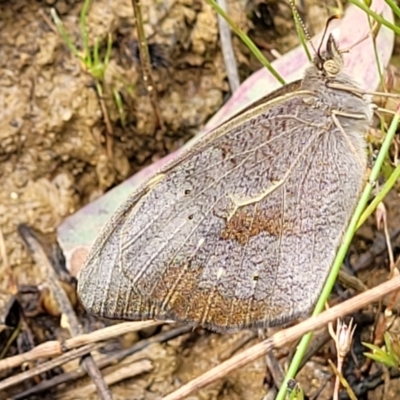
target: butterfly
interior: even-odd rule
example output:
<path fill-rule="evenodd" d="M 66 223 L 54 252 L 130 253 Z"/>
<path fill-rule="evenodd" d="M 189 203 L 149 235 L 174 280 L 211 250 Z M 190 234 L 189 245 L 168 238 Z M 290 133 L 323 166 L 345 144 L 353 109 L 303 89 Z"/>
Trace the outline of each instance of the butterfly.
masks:
<path fill-rule="evenodd" d="M 170 162 L 131 194 L 106 225 L 96 240 L 78 277 L 78 294 L 86 311 L 102 317 L 133 320 L 157 319 L 178 321 L 220 332 L 242 329 L 282 325 L 309 313 L 319 296 L 365 182 L 367 159 L 365 135 L 372 122 L 373 106 L 352 78 L 343 72 L 343 57 L 331 33 L 327 40 L 325 53 L 318 52 L 301 80 L 284 86 L 241 112 L 201 138 L 191 147 Z"/>

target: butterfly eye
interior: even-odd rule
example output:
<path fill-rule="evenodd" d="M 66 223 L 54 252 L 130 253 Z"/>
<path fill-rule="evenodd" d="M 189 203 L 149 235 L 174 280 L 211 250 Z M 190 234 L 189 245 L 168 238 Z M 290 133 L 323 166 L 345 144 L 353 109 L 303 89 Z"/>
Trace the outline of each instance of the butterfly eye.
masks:
<path fill-rule="evenodd" d="M 191 191 L 190 189 L 186 189 L 184 192 L 185 196 L 186 196 L 190 195 Z"/>
<path fill-rule="evenodd" d="M 323 67 L 324 71 L 326 72 L 328 76 L 335 76 L 339 73 L 341 68 L 339 64 L 334 60 L 331 59 L 324 62 Z"/>

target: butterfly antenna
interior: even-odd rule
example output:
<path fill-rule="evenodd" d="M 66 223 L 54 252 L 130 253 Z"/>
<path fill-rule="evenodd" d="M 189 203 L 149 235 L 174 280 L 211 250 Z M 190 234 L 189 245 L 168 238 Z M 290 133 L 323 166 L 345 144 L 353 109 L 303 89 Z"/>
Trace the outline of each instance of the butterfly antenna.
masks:
<path fill-rule="evenodd" d="M 325 38 L 327 34 L 329 25 L 332 20 L 340 18 L 336 15 L 332 15 L 334 16 L 329 17 L 326 23 L 324 31 L 318 48 L 317 55 L 321 60 L 322 58 L 321 53 L 322 45 L 324 44 Z"/>
<path fill-rule="evenodd" d="M 310 45 L 315 53 L 317 54 L 317 52 L 312 42 L 311 37 L 296 7 L 293 0 L 289 0 L 289 3 L 296 21 L 296 23 L 298 23 L 302 29 L 304 33 L 306 39 L 310 44 Z"/>
<path fill-rule="evenodd" d="M 372 25 L 371 30 L 366 34 L 350 46 L 348 48 L 341 50 L 342 53 L 346 53 L 353 49 L 354 47 L 370 37 L 371 37 L 375 40 L 379 32 L 381 26 L 378 22 L 374 21 Z"/>

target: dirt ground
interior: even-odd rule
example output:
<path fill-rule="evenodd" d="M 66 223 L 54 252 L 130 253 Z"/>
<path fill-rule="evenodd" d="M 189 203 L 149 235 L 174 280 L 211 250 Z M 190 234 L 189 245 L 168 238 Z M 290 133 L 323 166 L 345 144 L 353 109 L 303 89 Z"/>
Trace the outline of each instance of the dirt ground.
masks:
<path fill-rule="evenodd" d="M 219 42 L 217 18 L 211 8 L 203 0 L 142 0 L 146 35 L 152 45 L 153 72 L 161 115 L 166 127 L 164 131 L 159 130 L 149 98 L 141 79 L 131 1 L 95 0 L 90 8 L 87 21 L 90 42 L 99 39 L 101 54 L 105 52 L 107 35 L 112 34 L 112 51 L 104 82 L 104 100 L 113 131 L 113 153 L 108 153 L 106 147 L 107 129 L 93 80 L 81 62 L 73 55 L 57 32 L 50 15 L 51 6 L 56 9 L 74 43 L 81 49 L 82 45 L 79 29 L 79 14 L 83 2 L 74 0 L 16 1 L 1 0 L 0 5 L 0 223 L 7 256 L 0 265 L 0 293 L 10 292 L 9 268 L 20 286 L 36 286 L 44 281 L 17 231 L 18 224 L 25 223 L 46 238 L 53 236 L 58 225 L 67 217 L 147 165 L 180 147 L 199 130 L 229 97 L 230 92 Z M 153 344 L 141 353 L 141 358 L 152 360 L 151 371 L 112 386 L 114 399 L 156 399 L 232 355 L 237 348 L 246 348 L 260 340 L 247 332 L 229 335 L 216 335 L 200 329 L 185 334 L 164 344 Z M 229 15 L 242 30 L 248 32 L 270 61 L 278 51 L 283 54 L 299 43 L 289 9 L 282 1 L 259 9 L 261 1 L 230 0 Z M 268 388 L 265 361 L 261 359 L 195 395 L 190 399 L 262 399 Z M 383 233 L 377 231 L 373 218 L 358 232 L 348 262 L 360 267 L 360 279 L 370 287 L 386 279 L 388 256 L 384 245 L 379 255 L 362 264 L 371 247 L 378 247 L 385 243 Z M 328 345 L 302 371 L 299 378 L 310 398 L 328 399 L 332 391 L 332 373 L 325 359 L 334 357 L 332 346 Z M 58 319 L 42 313 L 37 317 L 29 319 L 35 336 L 34 344 L 65 333 L 56 329 Z M 325 25 L 327 4 L 310 0 L 305 2 L 304 17 L 311 33 L 320 31 Z M 384 202 L 389 216 L 389 231 L 394 237 L 392 245 L 395 257 L 399 254 L 400 242 L 395 233 L 400 227 L 398 194 L 394 190 Z M 261 67 L 241 42 L 234 36 L 233 43 L 242 81 Z M 52 392 L 48 391 L 41 398 L 79 398 L 79 392 L 68 392 L 91 381 L 85 380 Z M 131 345 L 152 332 L 145 331 L 127 338 L 124 346 Z M 397 398 L 400 392 L 399 379 L 390 382 L 391 399 Z M 113 95 L 115 90 L 123 100 L 124 114 L 118 111 Z M 359 398 L 378 399 L 381 394 L 382 384 L 377 389 Z M 50 318 L 52 327 L 38 333 L 37 326 Z M 397 63 L 400 46 L 397 42 L 393 63 Z M 34 309 L 38 300 L 34 297 L 28 308 Z M 257 19 L 248 17 L 253 10 L 258 10 Z M 371 341 L 371 336 L 364 332 L 362 340 Z M 31 381 L 23 385 L 24 390 L 36 382 Z M 277 357 L 287 356 L 288 351 L 281 351 Z M 10 349 L 8 355 L 15 354 L 16 349 Z M 365 265 L 370 268 L 366 274 Z"/>

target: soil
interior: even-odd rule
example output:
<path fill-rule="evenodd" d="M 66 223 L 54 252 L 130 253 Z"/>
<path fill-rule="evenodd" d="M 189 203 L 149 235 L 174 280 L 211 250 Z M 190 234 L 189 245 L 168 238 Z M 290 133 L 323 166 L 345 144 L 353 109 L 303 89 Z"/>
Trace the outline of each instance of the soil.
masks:
<path fill-rule="evenodd" d="M 96 0 L 91 6 L 87 18 L 88 35 L 91 46 L 97 38 L 100 44 L 100 55 L 104 57 L 108 35 L 112 34 L 112 50 L 109 64 L 105 74 L 103 100 L 114 132 L 109 136 L 94 80 L 84 63 L 73 54 L 58 33 L 49 11 L 54 6 L 74 44 L 81 50 L 82 40 L 79 28 L 79 15 L 83 1 L 65 0 L 30 1 L 26 0 L 0 0 L 0 228 L 3 235 L 7 257 L 0 265 L 0 292 L 10 292 L 9 267 L 19 285 L 39 285 L 44 282 L 17 231 L 18 224 L 24 223 L 43 235 L 52 235 L 64 219 L 147 165 L 180 147 L 198 131 L 229 97 L 230 92 L 219 42 L 217 18 L 211 7 L 201 0 L 142 0 L 145 33 L 149 39 L 157 97 L 165 130 L 159 127 L 144 84 L 137 49 L 136 34 L 131 1 Z M 153 344 L 142 355 L 152 361 L 152 371 L 113 386 L 114 399 L 157 399 L 165 393 L 216 365 L 243 339 L 244 334 L 218 335 L 197 329 L 165 344 Z M 289 8 L 282 2 L 271 2 L 255 20 L 248 19 L 249 12 L 260 5 L 260 1 L 230 0 L 228 4 L 230 17 L 243 30 L 250 33 L 256 43 L 271 61 L 278 52 L 282 54 L 297 45 L 298 40 Z M 264 360 L 259 360 L 195 395 L 190 399 L 262 399 L 266 392 L 266 369 Z M 332 391 L 332 374 L 327 364 L 313 363 L 299 375 L 306 393 L 316 394 L 322 383 L 326 384 L 320 399 L 327 398 Z M 358 256 L 383 237 L 378 235 L 373 219 L 361 229 L 353 246 L 351 262 L 356 265 Z M 261 67 L 247 48 L 234 36 L 233 45 L 242 80 Z M 318 1 L 305 1 L 304 17 L 311 33 L 320 31 L 325 25 L 327 5 L 320 6 Z M 390 233 L 399 227 L 399 199 L 395 191 L 385 200 Z M 375 261 L 365 279 L 369 287 L 386 278 L 381 273 L 379 262 Z M 120 93 L 124 112 L 119 111 L 113 93 Z M 258 337 L 251 337 L 244 347 L 257 343 Z M 387 267 L 387 252 L 378 260 Z M 111 136 L 113 145 L 111 154 L 106 147 Z M 400 247 L 398 241 L 392 244 L 396 255 Z M 70 386 L 59 391 L 68 397 Z M 396 399 L 400 390 L 390 389 Z M 53 391 L 44 398 L 57 398 Z M 399 53 L 399 42 L 394 53 Z"/>

